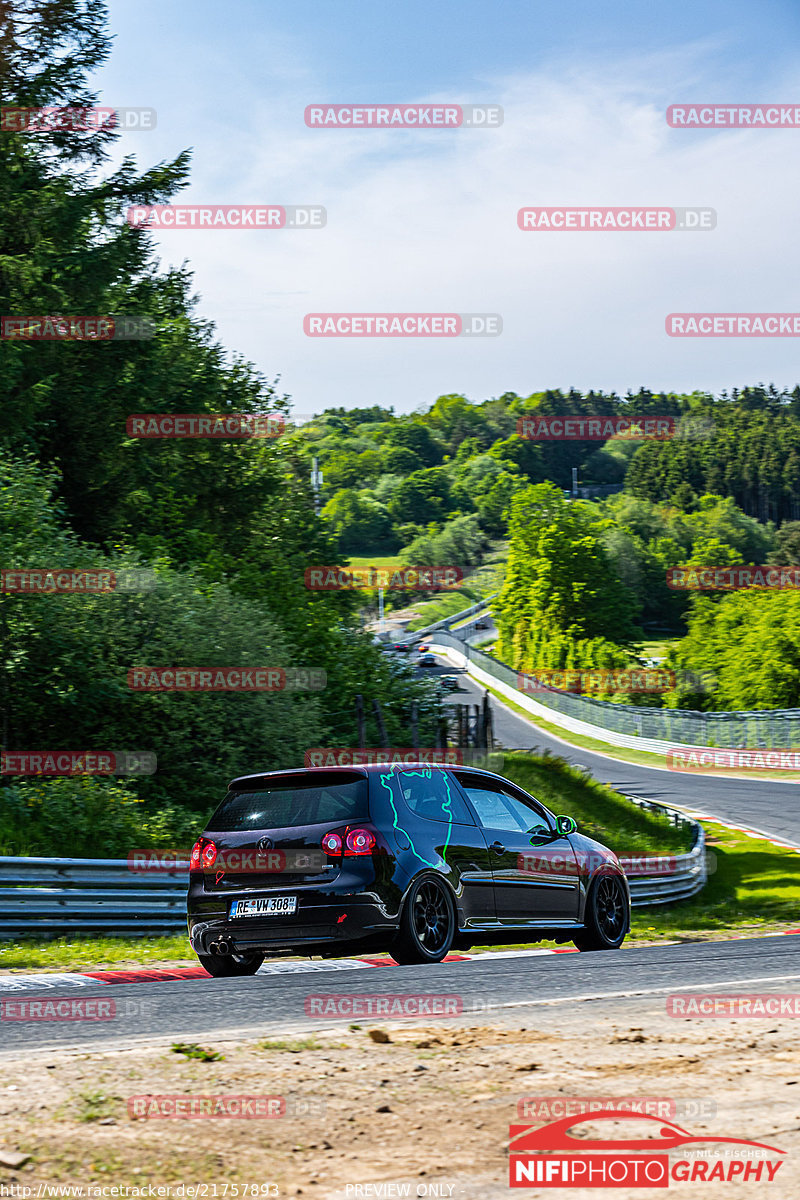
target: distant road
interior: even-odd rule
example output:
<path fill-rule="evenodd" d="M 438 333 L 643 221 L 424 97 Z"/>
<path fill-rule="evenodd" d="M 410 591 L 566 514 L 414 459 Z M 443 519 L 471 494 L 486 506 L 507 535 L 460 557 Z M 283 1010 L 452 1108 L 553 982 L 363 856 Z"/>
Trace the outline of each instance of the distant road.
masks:
<path fill-rule="evenodd" d="M 696 776 L 691 777 L 664 769 L 644 767 L 615 760 L 603 755 L 570 745 L 542 731 L 491 695 L 495 737 L 506 749 L 547 749 L 574 764 L 587 766 L 598 780 L 610 784 L 622 793 L 636 795 L 713 816 L 778 837 L 800 847 L 800 783 L 777 783 Z M 440 657 L 441 666 L 429 673 L 456 675 L 460 678 L 461 690 L 447 695 L 447 702 L 476 704 L 482 701 L 485 689 L 468 677 L 465 671 L 455 668 Z"/>

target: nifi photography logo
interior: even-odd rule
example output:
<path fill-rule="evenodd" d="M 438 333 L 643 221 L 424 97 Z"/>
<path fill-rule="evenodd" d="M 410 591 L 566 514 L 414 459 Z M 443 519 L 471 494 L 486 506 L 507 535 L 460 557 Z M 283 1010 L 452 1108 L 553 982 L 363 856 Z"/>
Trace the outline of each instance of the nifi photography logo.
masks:
<path fill-rule="evenodd" d="M 542 1126 L 511 1124 L 509 1150 L 510 1187 L 667 1188 L 674 1182 L 742 1181 L 764 1184 L 773 1182 L 785 1159 L 772 1157 L 786 1153 L 773 1146 L 744 1139 L 712 1135 L 696 1136 L 672 1122 L 661 1118 L 620 1109 L 569 1116 Z M 615 1139 L 594 1137 L 581 1127 L 607 1120 L 630 1123 L 642 1122 L 642 1136 Z M 693 1154 L 688 1152 L 704 1143 L 725 1144 L 726 1150 Z M 766 1152 L 764 1156 L 754 1157 L 754 1151 Z M 726 1149 L 734 1146 L 742 1148 L 736 1151 Z M 672 1161 L 669 1152 L 676 1152 Z"/>

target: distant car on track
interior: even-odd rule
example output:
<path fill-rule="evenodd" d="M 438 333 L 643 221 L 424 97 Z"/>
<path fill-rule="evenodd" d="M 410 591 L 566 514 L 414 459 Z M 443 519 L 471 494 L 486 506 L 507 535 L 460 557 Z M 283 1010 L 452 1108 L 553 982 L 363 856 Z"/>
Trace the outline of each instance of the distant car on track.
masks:
<path fill-rule="evenodd" d="M 268 955 L 317 954 L 330 958 L 347 952 L 386 951 L 399 963 L 436 963 L 451 951 L 479 943 L 574 942 L 582 951 L 616 949 L 622 944 L 630 924 L 630 893 L 623 869 L 613 851 L 577 832 L 573 818 L 560 817 L 516 785 L 495 774 L 473 768 L 415 763 L 287 770 L 236 778 L 192 850 L 187 908 L 190 942 L 203 967 L 214 976 L 252 975 Z"/>
<path fill-rule="evenodd" d="M 424 653 L 418 660 L 418 665 L 422 667 L 432 667 L 437 665 L 437 661 L 434 655 L 430 653 Z"/>
<path fill-rule="evenodd" d="M 439 680 L 440 686 L 445 690 L 450 691 L 459 690 L 461 684 L 457 676 L 442 676 Z"/>
<path fill-rule="evenodd" d="M 412 646 L 408 643 L 399 642 L 394 644 L 393 649 L 398 652 L 402 652 L 406 653 L 411 651 Z"/>
<path fill-rule="evenodd" d="M 477 630 L 488 630 L 490 627 L 490 623 L 486 620 L 479 620 L 475 622 L 474 628 Z"/>

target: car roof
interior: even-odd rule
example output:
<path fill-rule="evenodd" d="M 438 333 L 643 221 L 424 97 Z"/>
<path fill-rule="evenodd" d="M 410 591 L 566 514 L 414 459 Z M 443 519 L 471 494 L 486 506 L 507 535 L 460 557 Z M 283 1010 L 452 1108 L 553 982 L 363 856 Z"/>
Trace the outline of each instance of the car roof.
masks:
<path fill-rule="evenodd" d="M 252 786 L 267 780 L 277 781 L 285 777 L 307 777 L 311 782 L 315 776 L 325 775 L 329 776 L 339 774 L 352 776 L 353 772 L 368 775 L 384 773 L 388 770 L 428 769 L 433 767 L 444 769 L 466 769 L 472 773 L 494 779 L 503 779 L 503 777 L 480 768 L 454 762 L 435 763 L 420 761 L 410 762 L 380 763 L 354 763 L 350 765 L 341 765 L 277 770 L 237 777 L 231 781 L 230 788 L 238 790 L 248 785 Z"/>

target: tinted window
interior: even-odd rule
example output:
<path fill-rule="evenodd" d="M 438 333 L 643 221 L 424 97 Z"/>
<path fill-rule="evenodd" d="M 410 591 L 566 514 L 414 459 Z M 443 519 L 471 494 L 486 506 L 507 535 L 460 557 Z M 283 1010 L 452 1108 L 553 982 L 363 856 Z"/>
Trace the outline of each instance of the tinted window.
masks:
<path fill-rule="evenodd" d="M 549 827 L 545 818 L 535 808 L 500 785 L 488 780 L 478 780 L 474 778 L 462 778 L 461 783 L 475 809 L 482 825 L 488 828 L 507 831 L 528 833 L 540 830 L 549 833 Z"/>
<path fill-rule="evenodd" d="M 297 784 L 268 786 L 250 791 L 230 791 L 208 824 L 209 831 L 228 832 L 298 826 L 331 822 L 342 823 L 369 818 L 367 779 L 362 777 L 357 780 L 314 785 L 307 782 L 303 787 Z"/>
<path fill-rule="evenodd" d="M 395 778 L 408 808 L 418 816 L 433 821 L 450 824 L 450 823 L 475 825 L 472 817 L 447 772 L 436 768 L 396 772 Z"/>

